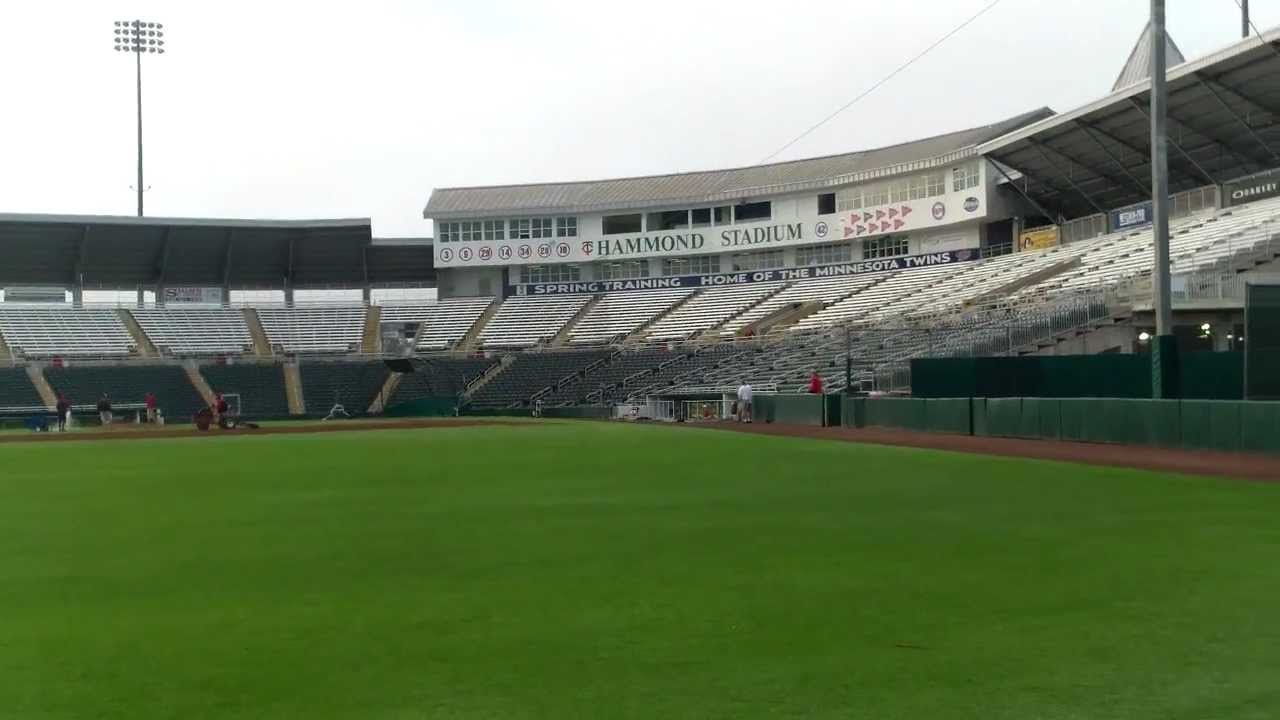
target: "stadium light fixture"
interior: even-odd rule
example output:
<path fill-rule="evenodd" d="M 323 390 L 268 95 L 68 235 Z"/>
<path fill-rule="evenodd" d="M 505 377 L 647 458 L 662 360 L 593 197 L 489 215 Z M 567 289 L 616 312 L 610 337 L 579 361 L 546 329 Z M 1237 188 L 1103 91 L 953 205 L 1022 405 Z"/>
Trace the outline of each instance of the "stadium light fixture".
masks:
<path fill-rule="evenodd" d="M 1138 340 L 1144 343 L 1148 342 L 1151 338 L 1151 333 L 1144 331 L 1138 334 Z"/>
<path fill-rule="evenodd" d="M 1201 325 L 1200 328 L 1203 332 L 1207 333 L 1211 333 L 1211 324 L 1206 322 Z"/>
<path fill-rule="evenodd" d="M 145 54 L 165 54 L 165 46 L 163 24 L 137 20 L 115 21 L 113 39 L 115 51 L 135 54 L 137 119 L 137 184 L 135 188 L 137 195 L 137 214 L 140 218 L 144 214 L 143 201 L 143 193 L 145 189 L 143 182 L 143 147 L 141 57 Z"/>

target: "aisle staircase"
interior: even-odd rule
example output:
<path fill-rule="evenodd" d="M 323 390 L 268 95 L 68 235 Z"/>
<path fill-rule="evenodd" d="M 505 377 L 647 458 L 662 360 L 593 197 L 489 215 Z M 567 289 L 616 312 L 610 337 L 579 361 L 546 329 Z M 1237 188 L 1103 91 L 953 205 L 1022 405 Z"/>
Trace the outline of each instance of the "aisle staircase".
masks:
<path fill-rule="evenodd" d="M 382 351 L 380 329 L 381 307 L 376 305 L 371 305 L 367 308 L 362 342 L 362 352 L 366 354 L 378 354 Z"/>
<path fill-rule="evenodd" d="M 52 410 L 56 407 L 57 401 L 57 395 L 45 377 L 40 366 L 33 364 L 27 364 L 26 369 L 27 375 L 47 408 Z"/>
<path fill-rule="evenodd" d="M 268 358 L 272 357 L 271 345 L 256 311 L 252 308 L 244 308 L 242 311 L 253 341 L 254 353 L 257 357 Z"/>
<path fill-rule="evenodd" d="M 198 364 L 194 361 L 187 361 L 183 365 L 185 371 L 190 382 L 206 403 L 211 406 L 214 404 L 215 397 L 215 393 L 204 377 L 200 373 Z"/>
<path fill-rule="evenodd" d="M 137 352 L 141 357 L 158 357 L 159 353 L 157 349 L 135 318 L 127 309 L 120 308 L 115 311 L 134 341 Z"/>
<path fill-rule="evenodd" d="M 302 383 L 298 362 L 286 362 L 283 368 L 285 382 L 286 396 L 288 401 L 290 414 L 295 415 L 306 415 L 306 409 Z"/>

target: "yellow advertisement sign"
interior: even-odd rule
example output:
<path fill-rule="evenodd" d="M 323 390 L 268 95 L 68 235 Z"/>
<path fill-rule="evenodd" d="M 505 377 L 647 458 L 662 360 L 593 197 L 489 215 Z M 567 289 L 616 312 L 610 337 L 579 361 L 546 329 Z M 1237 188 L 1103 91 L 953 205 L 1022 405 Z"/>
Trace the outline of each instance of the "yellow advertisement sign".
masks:
<path fill-rule="evenodd" d="M 1020 234 L 1018 247 L 1019 251 L 1047 249 L 1059 245 L 1059 226 L 1048 226 L 1025 231 Z"/>

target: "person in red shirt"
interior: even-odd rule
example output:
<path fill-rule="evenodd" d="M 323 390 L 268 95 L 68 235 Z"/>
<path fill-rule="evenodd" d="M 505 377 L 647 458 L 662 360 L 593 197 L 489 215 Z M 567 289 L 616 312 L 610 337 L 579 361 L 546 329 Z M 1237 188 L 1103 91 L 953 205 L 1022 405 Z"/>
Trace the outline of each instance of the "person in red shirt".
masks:
<path fill-rule="evenodd" d="M 145 397 L 144 401 L 146 410 L 147 423 L 155 423 L 157 419 L 157 400 L 153 393 L 148 392 Z"/>
<path fill-rule="evenodd" d="M 823 382 L 821 377 L 817 371 L 814 371 L 809 381 L 808 393 L 812 394 L 816 394 L 818 395 L 823 394 Z"/>

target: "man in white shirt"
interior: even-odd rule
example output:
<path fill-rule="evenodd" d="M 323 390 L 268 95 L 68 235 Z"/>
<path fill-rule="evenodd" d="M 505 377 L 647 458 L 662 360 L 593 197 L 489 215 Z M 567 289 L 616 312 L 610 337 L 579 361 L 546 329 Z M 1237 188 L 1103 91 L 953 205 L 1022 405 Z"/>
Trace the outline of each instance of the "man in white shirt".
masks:
<path fill-rule="evenodd" d="M 738 422 L 752 423 L 752 389 L 749 383 L 744 382 L 738 389 L 737 394 L 738 404 Z"/>

